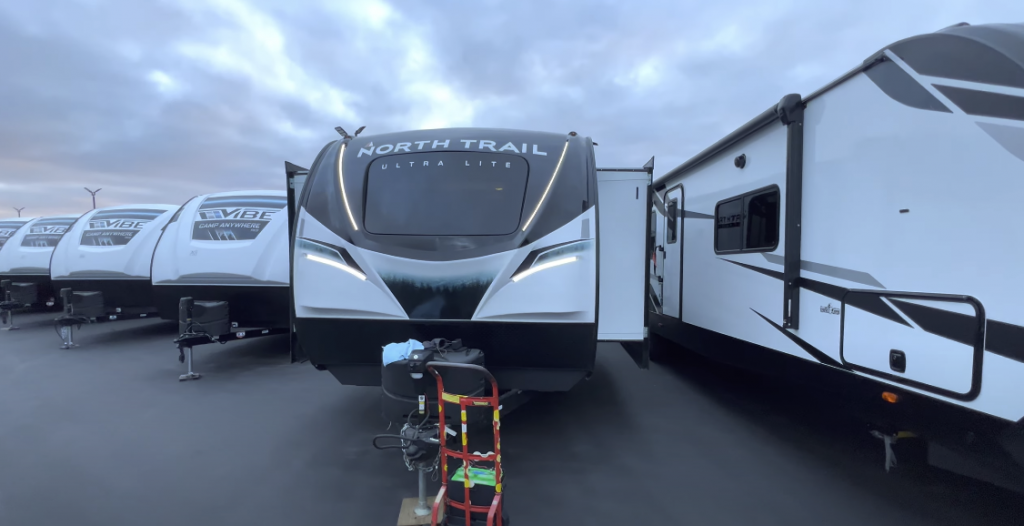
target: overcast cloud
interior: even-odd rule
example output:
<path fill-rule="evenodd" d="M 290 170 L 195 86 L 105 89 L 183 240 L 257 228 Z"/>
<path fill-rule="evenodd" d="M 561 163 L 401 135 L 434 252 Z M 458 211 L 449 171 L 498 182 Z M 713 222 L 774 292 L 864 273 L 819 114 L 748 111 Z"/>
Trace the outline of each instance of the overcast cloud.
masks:
<path fill-rule="evenodd" d="M 791 93 L 809 94 L 893 41 L 957 23 L 1024 22 L 1024 3 L 1019 0 L 859 0 L 691 1 L 433 0 L 429 1 L 81 0 L 44 2 L 3 2 L 0 10 L 0 217 L 15 214 L 11 207 L 26 207 L 25 216 L 84 212 L 92 206 L 83 186 L 101 189 L 97 204 L 181 203 L 195 195 L 214 191 L 283 187 L 283 161 L 308 166 L 339 124 L 350 131 L 366 124 L 366 134 L 454 126 L 503 127 L 586 134 L 597 140 L 599 165 L 639 166 L 655 155 L 657 177 Z"/>

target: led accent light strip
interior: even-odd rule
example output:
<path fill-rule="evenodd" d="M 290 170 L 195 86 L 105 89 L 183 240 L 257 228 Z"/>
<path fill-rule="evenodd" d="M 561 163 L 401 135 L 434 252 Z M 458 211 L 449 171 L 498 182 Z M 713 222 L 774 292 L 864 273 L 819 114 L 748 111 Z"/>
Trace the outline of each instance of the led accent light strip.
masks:
<path fill-rule="evenodd" d="M 573 256 L 555 260 L 532 267 L 510 278 L 513 282 L 517 282 L 530 275 L 545 269 L 551 268 L 574 262 L 578 260 L 579 256 Z"/>
<path fill-rule="evenodd" d="M 354 217 L 350 208 L 345 188 L 342 164 L 343 166 L 344 153 L 348 144 L 344 142 L 339 150 L 337 165 L 339 184 L 341 188 L 342 196 L 346 211 L 351 222 L 354 231 L 358 231 L 359 230 L 354 219 Z"/>
<path fill-rule="evenodd" d="M 362 280 L 366 281 L 366 276 L 360 272 L 348 266 L 336 261 L 307 253 L 305 257 L 310 260 L 328 265 L 345 271 Z"/>
<path fill-rule="evenodd" d="M 525 232 L 539 210 L 550 190 L 559 172 L 562 163 L 566 154 L 569 143 L 567 138 L 558 162 L 550 180 L 535 209 L 524 225 L 522 229 Z"/>

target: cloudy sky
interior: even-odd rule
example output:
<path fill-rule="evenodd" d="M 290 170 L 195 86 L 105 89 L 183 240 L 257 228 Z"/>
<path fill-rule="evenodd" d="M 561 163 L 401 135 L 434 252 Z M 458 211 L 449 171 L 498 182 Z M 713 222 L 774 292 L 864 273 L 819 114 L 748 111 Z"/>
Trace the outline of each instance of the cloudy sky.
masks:
<path fill-rule="evenodd" d="M 776 0 L 658 1 L 552 0 L 359 0 L 58 0 L 0 3 L 0 217 L 15 214 L 11 207 L 25 207 L 25 216 L 84 212 L 92 206 L 84 187 L 99 188 L 98 205 L 154 203 L 179 204 L 198 193 L 253 188 L 283 188 L 283 161 L 308 166 L 339 124 L 351 131 L 366 124 L 365 134 L 454 126 L 504 127 L 587 134 L 599 142 L 599 165 L 640 166 L 654 154 L 657 177 L 791 93 L 809 94 L 890 42 L 957 23 L 1024 22 L 1024 3 L 1019 0 Z"/>

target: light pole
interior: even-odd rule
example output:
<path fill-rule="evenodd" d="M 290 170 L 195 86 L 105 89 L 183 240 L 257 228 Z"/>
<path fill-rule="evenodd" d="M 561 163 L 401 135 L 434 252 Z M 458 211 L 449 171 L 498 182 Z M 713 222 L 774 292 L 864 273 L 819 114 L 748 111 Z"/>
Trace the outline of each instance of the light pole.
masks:
<path fill-rule="evenodd" d="M 21 211 L 24 210 L 25 207 L 19 208 L 14 207 L 15 210 L 17 211 L 19 219 L 21 216 Z"/>
<path fill-rule="evenodd" d="M 93 191 L 87 188 L 85 188 L 86 191 L 90 193 L 92 197 L 92 203 L 94 211 L 96 207 L 96 203 L 95 196 L 102 188 L 96 189 L 98 190 Z"/>

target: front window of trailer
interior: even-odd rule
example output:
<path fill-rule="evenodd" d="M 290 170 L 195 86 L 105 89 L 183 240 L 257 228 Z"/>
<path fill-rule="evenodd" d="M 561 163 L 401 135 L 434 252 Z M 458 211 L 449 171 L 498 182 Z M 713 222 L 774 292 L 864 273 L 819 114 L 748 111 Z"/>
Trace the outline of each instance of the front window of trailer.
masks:
<path fill-rule="evenodd" d="M 0 221 L 0 248 L 27 222 L 14 221 Z"/>
<path fill-rule="evenodd" d="M 368 168 L 365 197 L 364 227 L 368 233 L 380 235 L 451 236 L 499 236 L 513 234 L 521 224 L 529 168 L 525 159 L 516 155 L 472 152 L 430 152 L 388 156 L 375 159 Z"/>

